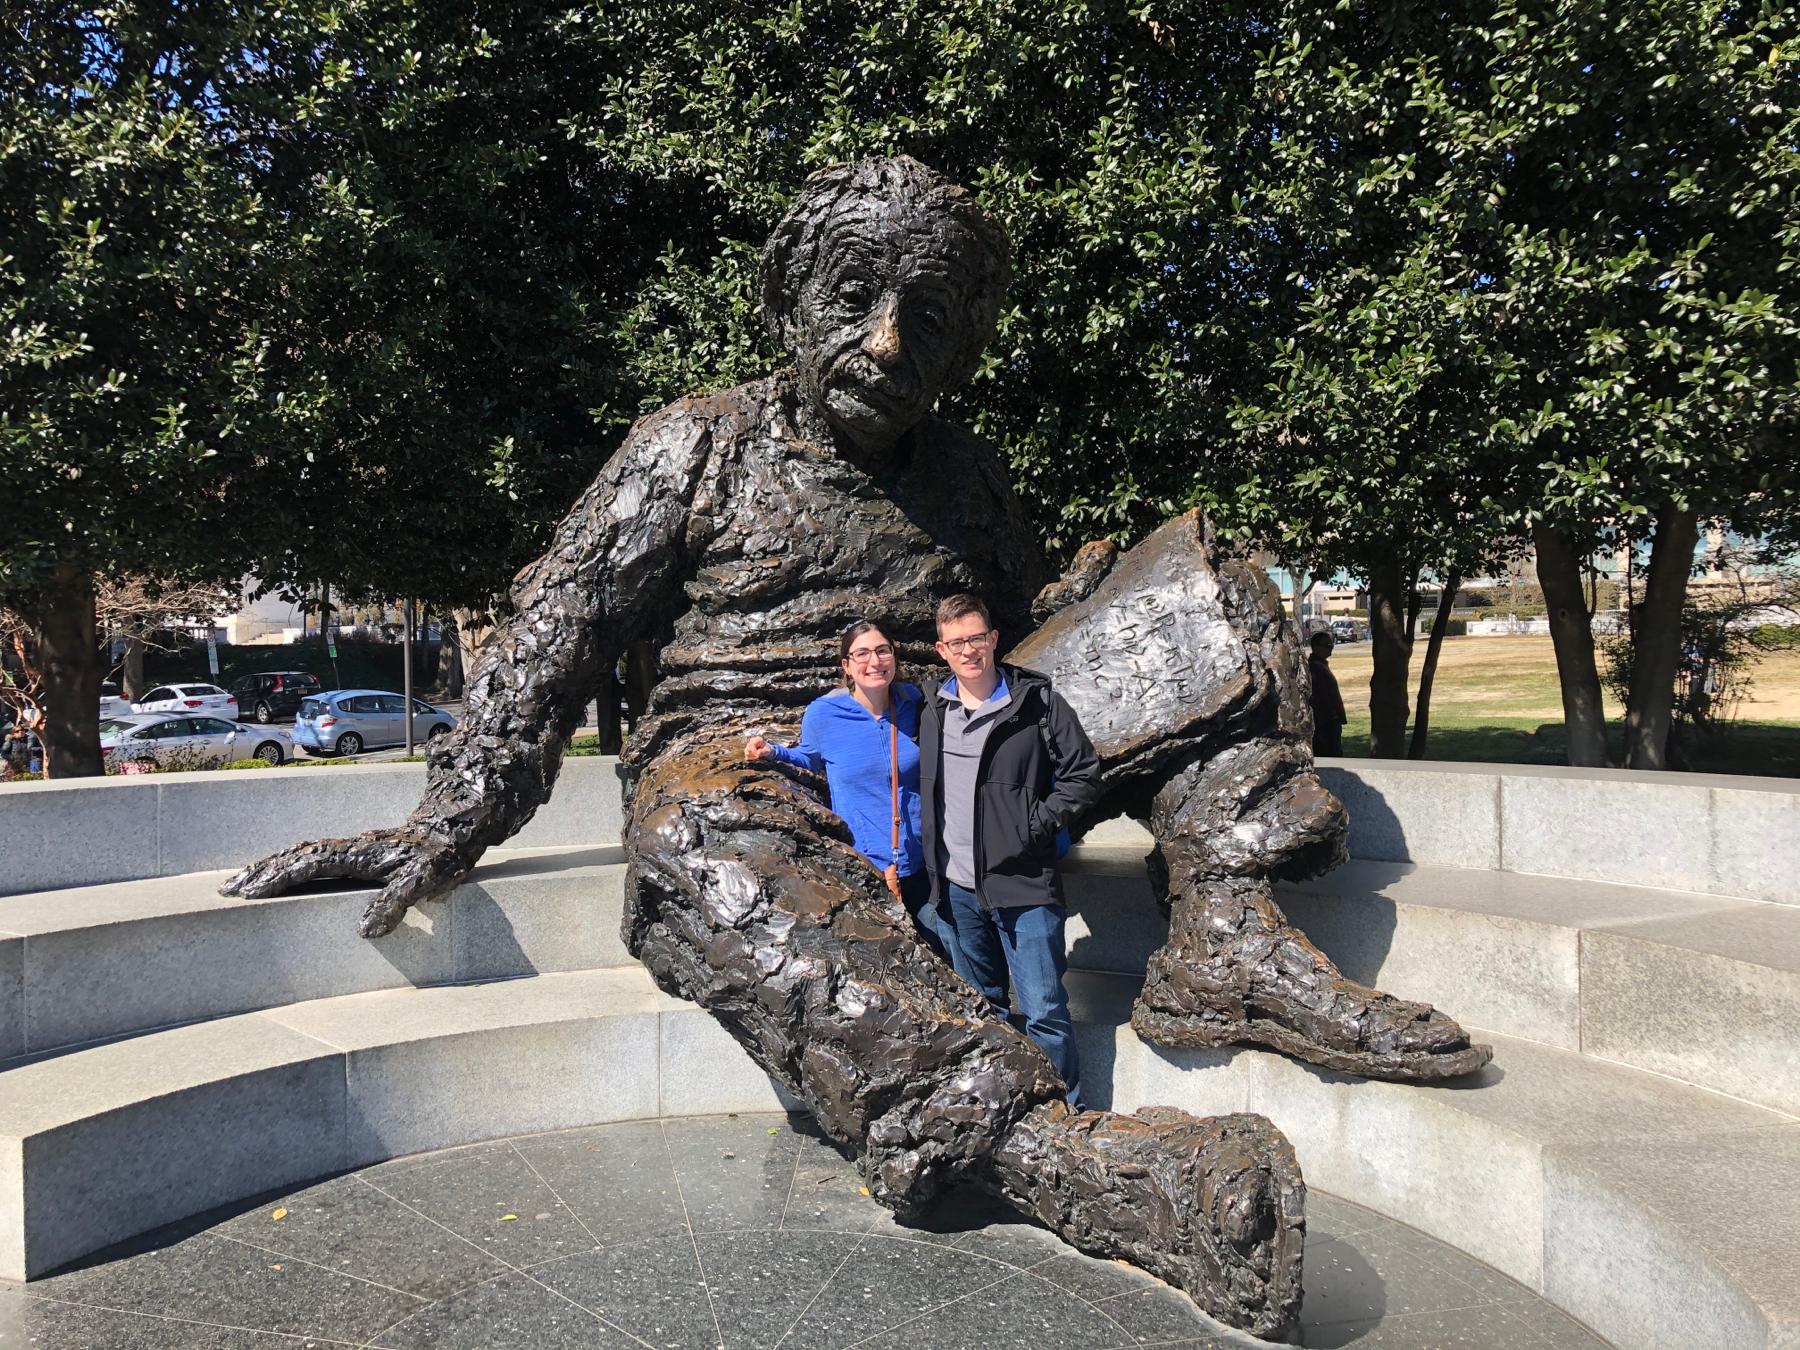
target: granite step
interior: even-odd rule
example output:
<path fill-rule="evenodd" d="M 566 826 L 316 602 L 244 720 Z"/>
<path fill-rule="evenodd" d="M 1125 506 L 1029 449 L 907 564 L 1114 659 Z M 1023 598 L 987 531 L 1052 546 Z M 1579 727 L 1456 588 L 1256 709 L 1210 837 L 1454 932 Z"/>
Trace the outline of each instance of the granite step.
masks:
<path fill-rule="evenodd" d="M 1441 1007 L 1467 1024 L 1660 1073 L 1782 1111 L 1800 1111 L 1800 906 L 1557 877 L 1386 862 L 1353 861 L 1318 879 L 1281 886 L 1279 898 L 1288 915 L 1352 978 Z M 1077 849 L 1068 860 L 1072 967 L 1133 974 L 1166 936 L 1166 923 L 1149 895 L 1139 847 L 1094 845 Z"/>
<path fill-rule="evenodd" d="M 1160 1102 L 1204 1115 L 1247 1110 L 1267 1115 L 1293 1140 L 1307 1182 L 1405 1222 L 1507 1273 L 1622 1347 L 1668 1350 L 1747 1350 L 1800 1345 L 1800 1205 L 1800 1118 L 1633 1068 L 1475 1027 L 1495 1048 L 1494 1064 L 1466 1080 L 1431 1088 L 1360 1080 L 1259 1051 L 1170 1051 L 1140 1042 L 1126 1021 L 1139 982 L 1127 977 L 1075 972 L 1069 976 L 1088 1091 L 1120 1111 Z"/>
<path fill-rule="evenodd" d="M 356 926 L 373 889 L 355 884 L 321 884 L 295 895 L 259 900 L 220 896 L 216 890 L 230 872 L 211 871 L 0 898 L 0 1062 L 163 1027 L 337 995 L 633 964 L 620 936 L 624 851 L 616 846 L 493 850 L 448 900 L 412 909 L 394 933 L 374 943 L 359 937 Z"/>
<path fill-rule="evenodd" d="M 781 1109 L 793 1106 L 707 1013 L 658 991 L 636 966 L 458 986 L 377 990 L 207 1021 L 78 1050 L 0 1071 L 0 1278 L 27 1280 L 125 1238 L 245 1196 L 405 1154 L 487 1139 L 627 1119 Z"/>
<path fill-rule="evenodd" d="M 1780 1110 L 1800 1109 L 1800 907 L 1562 878 L 1394 863 L 1352 862 L 1325 877 L 1283 887 L 1281 901 L 1298 924 L 1353 977 L 1442 1007 L 1468 1024 L 1651 1070 Z M 197 1020 L 376 989 L 445 984 L 631 964 L 619 936 L 625 855 L 619 847 L 493 850 L 447 902 L 419 907 L 390 937 L 371 944 L 354 931 L 370 888 L 320 886 L 300 895 L 255 901 L 217 896 L 224 871 L 0 897 L 0 1062 Z M 1165 938 L 1167 923 L 1151 898 L 1132 825 L 1114 822 L 1068 857 L 1070 968 L 1135 975 Z"/>
<path fill-rule="evenodd" d="M 370 991 L 214 1020 L 78 1050 L 0 1072 L 0 1278 L 32 1278 L 124 1238 L 220 1204 L 392 1156 L 485 1139 L 624 1119 L 768 1109 L 791 1105 L 706 1013 L 658 993 L 640 969 L 616 968 L 469 985 Z M 1136 984 L 1128 976 L 1072 974 L 1089 1092 L 1120 1110 L 1161 1102 L 1203 1114 L 1258 1110 L 1289 1134 L 1310 1183 L 1405 1222 L 1505 1272 L 1623 1347 L 1790 1347 L 1800 1342 L 1800 1208 L 1800 1119 L 1575 1052 L 1484 1032 L 1496 1044 L 1496 1063 L 1470 1082 L 1434 1089 L 1365 1082 L 1259 1052 L 1170 1052 L 1141 1043 L 1125 1021 Z"/>

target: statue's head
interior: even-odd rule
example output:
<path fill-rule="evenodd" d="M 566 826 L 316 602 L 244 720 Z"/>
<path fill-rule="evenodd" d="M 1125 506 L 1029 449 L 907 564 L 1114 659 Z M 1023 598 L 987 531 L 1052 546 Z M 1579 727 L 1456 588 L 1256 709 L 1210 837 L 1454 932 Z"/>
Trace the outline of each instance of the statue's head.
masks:
<path fill-rule="evenodd" d="M 1010 270 L 1006 234 L 966 190 L 907 156 L 830 166 L 813 174 L 766 244 L 762 258 L 763 304 L 775 340 L 794 355 L 803 394 L 838 433 L 864 449 L 884 452 L 929 412 L 940 396 L 970 380 L 998 317 Z"/>

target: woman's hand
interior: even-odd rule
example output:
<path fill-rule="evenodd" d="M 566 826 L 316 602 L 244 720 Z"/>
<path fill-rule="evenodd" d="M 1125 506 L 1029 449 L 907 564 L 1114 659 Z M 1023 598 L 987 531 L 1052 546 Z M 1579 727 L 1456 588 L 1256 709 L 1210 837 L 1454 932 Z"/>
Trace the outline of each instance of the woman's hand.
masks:
<path fill-rule="evenodd" d="M 750 761 L 760 761 L 771 757 L 773 752 L 769 742 L 762 735 L 752 735 L 746 741 L 744 753 L 746 759 Z"/>

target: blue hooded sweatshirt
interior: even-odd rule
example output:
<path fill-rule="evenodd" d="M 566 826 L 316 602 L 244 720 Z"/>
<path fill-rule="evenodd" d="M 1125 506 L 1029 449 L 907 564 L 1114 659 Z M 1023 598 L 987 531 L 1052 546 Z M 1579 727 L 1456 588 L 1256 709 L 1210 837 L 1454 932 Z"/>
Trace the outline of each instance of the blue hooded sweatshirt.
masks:
<path fill-rule="evenodd" d="M 888 714 L 876 719 L 848 690 L 838 690 L 814 700 L 804 712 L 800 742 L 793 746 L 771 745 L 773 759 L 826 774 L 833 810 L 851 826 L 855 848 L 882 871 L 893 861 L 890 752 L 890 725 L 897 726 L 901 819 L 900 875 L 907 877 L 923 870 L 918 738 L 923 696 L 917 686 L 896 682 L 891 688 Z"/>

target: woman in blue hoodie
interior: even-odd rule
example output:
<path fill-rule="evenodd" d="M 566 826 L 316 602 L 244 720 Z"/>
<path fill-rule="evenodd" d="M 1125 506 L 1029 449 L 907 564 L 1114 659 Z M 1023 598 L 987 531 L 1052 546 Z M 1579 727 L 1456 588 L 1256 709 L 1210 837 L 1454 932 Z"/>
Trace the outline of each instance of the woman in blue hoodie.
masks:
<path fill-rule="evenodd" d="M 804 712 L 799 743 L 788 747 L 755 735 L 747 740 L 745 752 L 749 760 L 771 759 L 825 774 L 833 809 L 851 828 L 854 845 L 878 871 L 897 864 L 902 900 L 927 946 L 948 962 L 955 935 L 932 904 L 922 848 L 918 737 L 923 697 L 918 687 L 897 680 L 898 661 L 895 649 L 879 625 L 865 618 L 850 625 L 840 637 L 839 660 L 845 685 L 813 701 Z M 893 757 L 896 741 L 899 784 L 899 849 L 894 850 Z"/>

